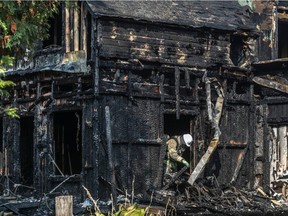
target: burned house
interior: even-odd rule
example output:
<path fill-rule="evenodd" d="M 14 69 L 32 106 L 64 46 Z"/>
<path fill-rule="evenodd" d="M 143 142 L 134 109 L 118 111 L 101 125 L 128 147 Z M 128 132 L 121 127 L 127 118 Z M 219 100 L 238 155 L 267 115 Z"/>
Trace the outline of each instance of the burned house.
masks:
<path fill-rule="evenodd" d="M 19 108 L 20 119 L 3 116 L 1 120 L 1 139 L 3 187 L 5 193 L 17 192 L 43 194 L 71 194 L 80 199 L 84 197 L 81 186 L 85 185 L 95 198 L 108 199 L 112 184 L 114 189 L 131 192 L 132 186 L 136 193 L 144 193 L 150 188 L 162 188 L 165 135 L 193 134 L 193 145 L 186 156 L 191 161 L 190 175 L 196 177 L 215 176 L 220 184 L 233 184 L 243 188 L 254 189 L 260 186 L 276 186 L 287 174 L 287 127 L 288 121 L 287 59 L 288 53 L 287 36 L 288 6 L 285 2 L 269 1 L 238 1 L 154 1 L 80 1 L 77 9 L 61 7 L 58 14 L 51 20 L 50 38 L 42 42 L 30 61 L 19 59 L 13 70 L 7 71 L 7 79 L 15 81 L 10 97 L 1 99 L 5 105 Z M 213 112 L 221 95 L 221 114 L 215 123 Z M 218 132 L 216 145 L 209 147 L 216 124 Z M 199 160 L 204 163 L 199 167 Z"/>

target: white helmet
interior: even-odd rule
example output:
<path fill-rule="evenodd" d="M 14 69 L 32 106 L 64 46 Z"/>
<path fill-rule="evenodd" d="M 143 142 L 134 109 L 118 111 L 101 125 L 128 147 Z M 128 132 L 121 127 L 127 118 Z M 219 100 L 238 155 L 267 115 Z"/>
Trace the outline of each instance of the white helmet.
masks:
<path fill-rule="evenodd" d="M 189 134 L 184 134 L 183 137 L 184 142 L 187 147 L 190 147 L 191 143 L 192 145 L 193 140 L 192 136 Z"/>

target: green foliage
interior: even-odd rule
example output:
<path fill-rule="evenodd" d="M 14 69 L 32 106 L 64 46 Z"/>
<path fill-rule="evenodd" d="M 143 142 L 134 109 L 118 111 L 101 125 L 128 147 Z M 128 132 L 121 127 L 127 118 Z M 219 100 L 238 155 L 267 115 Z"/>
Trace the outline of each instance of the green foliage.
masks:
<path fill-rule="evenodd" d="M 18 56 L 23 56 L 27 49 L 32 51 L 37 41 L 46 39 L 48 37 L 49 25 L 49 18 L 57 13 L 58 7 L 61 2 L 60 0 L 35 0 L 25 1 L 19 0 L 15 1 L 0 0 L 0 94 L 1 98 L 10 96 L 6 88 L 14 87 L 14 83 L 3 79 L 4 73 L 9 67 L 13 66 L 14 59 L 17 59 Z M 5 113 L 12 117 L 19 117 L 17 114 L 17 109 L 13 107 L 7 108 L 3 108 L 2 104 L 0 104 L 0 113 Z"/>
<path fill-rule="evenodd" d="M 58 12 L 57 9 L 61 1 L 55 0 L 51 0 L 23 1 L 19 0 L 17 1 L 0 1 L 0 39 L 1 43 L 0 54 L 7 54 L 13 56 L 21 55 L 25 52 L 27 48 L 31 50 L 36 41 L 45 39 L 48 37 L 49 25 L 48 21 L 54 14 Z"/>
<path fill-rule="evenodd" d="M 14 58 L 10 56 L 6 55 L 4 55 L 4 57 L 3 55 L 1 59 L 0 57 L 0 74 L 5 72 L 6 71 L 6 67 L 13 66 L 13 64 Z"/>
<path fill-rule="evenodd" d="M 135 204 L 127 206 L 127 208 L 125 205 L 121 205 L 119 206 L 119 210 L 114 214 L 111 216 L 145 216 L 148 210 L 148 207 L 144 208 L 146 209 L 138 207 L 138 206 L 135 202 Z"/>
<path fill-rule="evenodd" d="M 1 108 L 2 112 L 6 113 L 7 115 L 12 117 L 15 118 L 20 118 L 20 117 L 17 113 L 18 109 L 14 107 L 10 107 L 8 108 L 4 108 L 6 109 Z"/>

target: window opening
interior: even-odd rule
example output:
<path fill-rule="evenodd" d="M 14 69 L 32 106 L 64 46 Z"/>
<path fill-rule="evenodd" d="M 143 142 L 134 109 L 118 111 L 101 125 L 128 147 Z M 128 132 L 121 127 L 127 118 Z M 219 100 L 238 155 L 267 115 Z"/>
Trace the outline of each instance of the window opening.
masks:
<path fill-rule="evenodd" d="M 56 176 L 62 173 L 65 175 L 80 174 L 82 167 L 82 146 L 81 142 L 82 136 L 81 137 L 82 132 L 81 125 L 82 120 L 81 115 L 82 115 L 80 111 L 70 111 L 66 112 L 58 112 L 54 114 L 54 130 L 55 152 L 55 160 L 61 172 L 55 168 L 55 172 Z"/>
<path fill-rule="evenodd" d="M 278 24 L 278 58 L 283 58 L 288 57 L 288 40 L 287 42 L 288 34 L 288 22 L 283 21 L 279 21 Z"/>
<path fill-rule="evenodd" d="M 238 82 L 236 85 L 236 89 L 235 90 L 236 94 L 240 95 L 243 94 L 247 94 L 247 93 L 249 89 L 247 88 L 249 87 L 244 84 L 245 83 Z"/>
<path fill-rule="evenodd" d="M 33 147 L 34 121 L 34 117 L 21 117 L 20 120 L 20 158 L 21 180 L 22 184 L 27 185 L 32 185 L 33 183 L 33 164 L 34 160 Z"/>
<path fill-rule="evenodd" d="M 58 8 L 58 13 L 55 14 L 53 18 L 52 16 L 49 20 L 49 26 L 50 26 L 48 34 L 50 36 L 45 40 L 43 42 L 43 48 L 47 48 L 49 46 L 61 46 L 62 44 L 62 29 L 63 31 L 62 24 L 62 10 L 61 3 Z"/>
<path fill-rule="evenodd" d="M 235 66 L 239 66 L 243 61 L 245 58 L 243 47 L 244 47 L 243 38 L 240 36 L 236 35 L 232 35 L 230 38 L 231 45 L 230 46 L 230 58 L 233 63 Z"/>

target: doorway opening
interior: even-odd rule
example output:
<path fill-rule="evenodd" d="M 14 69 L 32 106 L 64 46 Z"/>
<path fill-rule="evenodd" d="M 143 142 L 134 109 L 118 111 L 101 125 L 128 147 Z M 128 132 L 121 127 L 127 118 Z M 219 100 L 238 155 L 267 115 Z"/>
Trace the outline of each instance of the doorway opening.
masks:
<path fill-rule="evenodd" d="M 33 147 L 34 142 L 33 138 L 34 132 L 34 117 L 21 117 L 20 120 L 20 162 L 21 176 L 21 180 L 22 184 L 27 185 L 33 185 L 33 172 L 34 156 Z"/>
<path fill-rule="evenodd" d="M 82 127 L 81 129 L 82 121 L 82 111 L 68 111 L 66 112 L 58 112 L 54 113 L 54 136 L 55 146 L 54 144 L 55 159 L 58 169 L 55 169 L 55 174 L 58 175 L 62 174 L 67 175 L 80 174 L 82 170 Z"/>

